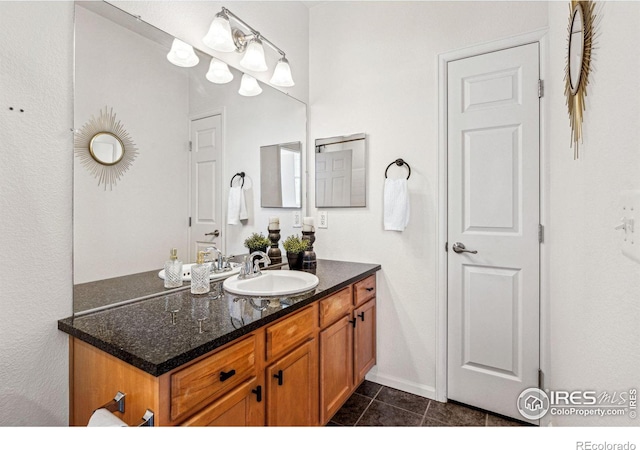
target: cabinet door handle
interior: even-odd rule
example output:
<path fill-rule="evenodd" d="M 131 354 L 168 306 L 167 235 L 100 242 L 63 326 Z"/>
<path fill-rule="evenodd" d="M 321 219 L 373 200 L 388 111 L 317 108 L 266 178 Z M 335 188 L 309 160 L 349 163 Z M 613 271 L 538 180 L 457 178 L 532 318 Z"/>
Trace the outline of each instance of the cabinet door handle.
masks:
<path fill-rule="evenodd" d="M 262 389 L 261 385 L 258 385 L 256 388 L 251 391 L 252 393 L 256 394 L 256 399 L 258 403 L 262 401 Z"/>
<path fill-rule="evenodd" d="M 349 323 L 351 323 L 354 329 L 356 326 L 357 320 L 354 318 L 353 320 L 349 320 Z"/>
<path fill-rule="evenodd" d="M 235 368 L 230 371 L 228 372 L 221 371 L 220 374 L 219 378 L 221 382 L 224 382 L 225 381 L 236 374 Z"/>
<path fill-rule="evenodd" d="M 365 319 L 365 312 L 361 312 L 363 313 L 358 314 L 358 317 L 362 318 L 361 319 L 361 321 L 364 321 Z"/>
<path fill-rule="evenodd" d="M 272 376 L 278 380 L 278 385 L 281 386 L 283 385 L 283 371 L 281 370 L 279 370 L 277 374 L 276 374 Z"/>
<path fill-rule="evenodd" d="M 367 291 L 370 292 L 374 290 L 374 287 L 370 287 L 366 288 Z"/>

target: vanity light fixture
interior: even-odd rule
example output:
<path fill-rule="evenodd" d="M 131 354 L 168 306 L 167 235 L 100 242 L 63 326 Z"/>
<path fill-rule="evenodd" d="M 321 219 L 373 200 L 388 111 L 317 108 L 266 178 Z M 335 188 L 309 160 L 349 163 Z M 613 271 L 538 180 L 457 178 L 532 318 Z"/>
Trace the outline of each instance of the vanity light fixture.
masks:
<path fill-rule="evenodd" d="M 227 64 L 221 61 L 212 58 L 209 69 L 206 75 L 207 80 L 213 83 L 220 84 L 224 84 L 232 81 L 234 77 L 229 68 Z"/>
<path fill-rule="evenodd" d="M 256 79 L 250 75 L 244 73 L 241 80 L 241 85 L 238 94 L 245 96 L 255 96 L 261 94 L 262 90 L 258 83 Z"/>
<path fill-rule="evenodd" d="M 295 85 L 291 73 L 291 69 L 283 51 L 237 16 L 224 7 L 217 13 L 211 24 L 208 32 L 203 39 L 204 44 L 213 49 L 222 52 L 236 51 L 240 53 L 246 52 L 239 64 L 246 69 L 255 72 L 263 72 L 268 70 L 265 57 L 263 43 L 267 45 L 277 52 L 280 56 L 272 77 L 270 83 L 276 86 L 290 87 Z M 231 28 L 231 18 L 250 33 L 245 34 L 240 28 Z"/>
<path fill-rule="evenodd" d="M 176 38 L 174 38 L 171 49 L 167 55 L 167 59 L 173 64 L 180 67 L 192 67 L 198 64 L 199 60 L 198 56 L 196 55 L 192 46 L 183 42 Z"/>

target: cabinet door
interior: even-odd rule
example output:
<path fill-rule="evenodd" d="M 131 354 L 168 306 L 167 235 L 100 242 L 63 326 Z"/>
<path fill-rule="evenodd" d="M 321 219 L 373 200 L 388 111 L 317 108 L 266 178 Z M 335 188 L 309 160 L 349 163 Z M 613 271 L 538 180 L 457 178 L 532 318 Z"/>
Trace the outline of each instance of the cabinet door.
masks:
<path fill-rule="evenodd" d="M 252 378 L 224 396 L 217 400 L 200 412 L 180 425 L 184 426 L 264 426 L 264 393 L 263 388 L 256 378 Z"/>
<path fill-rule="evenodd" d="M 356 324 L 354 331 L 354 383 L 357 385 L 364 380 L 365 374 L 376 364 L 376 327 L 375 304 L 375 299 L 372 299 L 360 307 L 354 310 L 354 317 Z"/>
<path fill-rule="evenodd" d="M 267 403 L 267 422 L 269 426 L 313 426 L 318 424 L 318 366 L 317 341 L 313 339 L 301 345 L 272 364 L 266 369 Z"/>
<path fill-rule="evenodd" d="M 353 325 L 349 315 L 347 315 L 320 333 L 320 402 L 321 424 L 325 423 L 334 415 L 351 393 L 354 381 L 353 370 Z"/>

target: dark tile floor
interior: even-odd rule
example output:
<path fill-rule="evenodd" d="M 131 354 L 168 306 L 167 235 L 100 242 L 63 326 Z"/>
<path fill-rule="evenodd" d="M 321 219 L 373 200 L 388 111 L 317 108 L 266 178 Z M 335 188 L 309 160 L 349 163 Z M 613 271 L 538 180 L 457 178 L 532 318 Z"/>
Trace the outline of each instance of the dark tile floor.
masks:
<path fill-rule="evenodd" d="M 477 426 L 528 426 L 528 423 L 520 422 L 502 417 L 453 402 L 443 403 L 428 399 L 365 380 L 329 422 L 327 426 Z"/>

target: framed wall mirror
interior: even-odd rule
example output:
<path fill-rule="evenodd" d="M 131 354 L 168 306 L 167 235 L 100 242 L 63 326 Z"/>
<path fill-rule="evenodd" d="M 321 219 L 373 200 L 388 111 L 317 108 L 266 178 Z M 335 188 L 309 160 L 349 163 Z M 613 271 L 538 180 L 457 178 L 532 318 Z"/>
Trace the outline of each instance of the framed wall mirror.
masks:
<path fill-rule="evenodd" d="M 178 258 L 186 264 L 195 262 L 194 242 L 212 242 L 228 256 L 246 253 L 243 242 L 248 232 L 265 230 L 272 211 L 260 209 L 260 148 L 265 142 L 296 143 L 306 142 L 307 113 L 305 103 L 262 83 L 262 94 L 252 97 L 238 95 L 242 73 L 229 66 L 232 79 L 223 84 L 211 82 L 207 76 L 213 55 L 195 47 L 199 63 L 193 67 L 178 67 L 167 59 L 175 37 L 106 2 L 75 2 L 74 127 L 78 129 L 106 105 L 114 110 L 135 141 L 139 153 L 135 163 L 112 191 L 97 186 L 93 175 L 74 157 L 73 215 L 74 225 L 74 314 L 105 305 L 165 292 L 162 279 L 158 275 L 173 248 L 178 249 Z M 230 180 L 237 172 L 246 172 L 245 188 L 249 220 L 242 226 L 227 225 L 226 215 Z M 93 143 L 95 157 L 108 164 L 120 156 L 117 141 L 100 134 Z M 102 282 L 106 295 L 96 303 L 87 304 L 87 286 Z M 194 157 L 195 150 L 216 147 L 216 156 L 203 162 Z M 208 181 L 208 186 L 195 196 L 196 179 Z M 119 282 L 123 276 L 132 282 L 128 285 Z M 87 150 L 87 158 L 94 160 Z"/>
<path fill-rule="evenodd" d="M 261 208 L 300 208 L 302 199 L 302 142 L 294 142 L 260 147 L 260 160 Z"/>
<path fill-rule="evenodd" d="M 367 136 L 363 133 L 352 135 L 318 139 L 315 140 L 315 158 L 316 208 L 339 207 L 366 207 L 366 149 Z"/>

